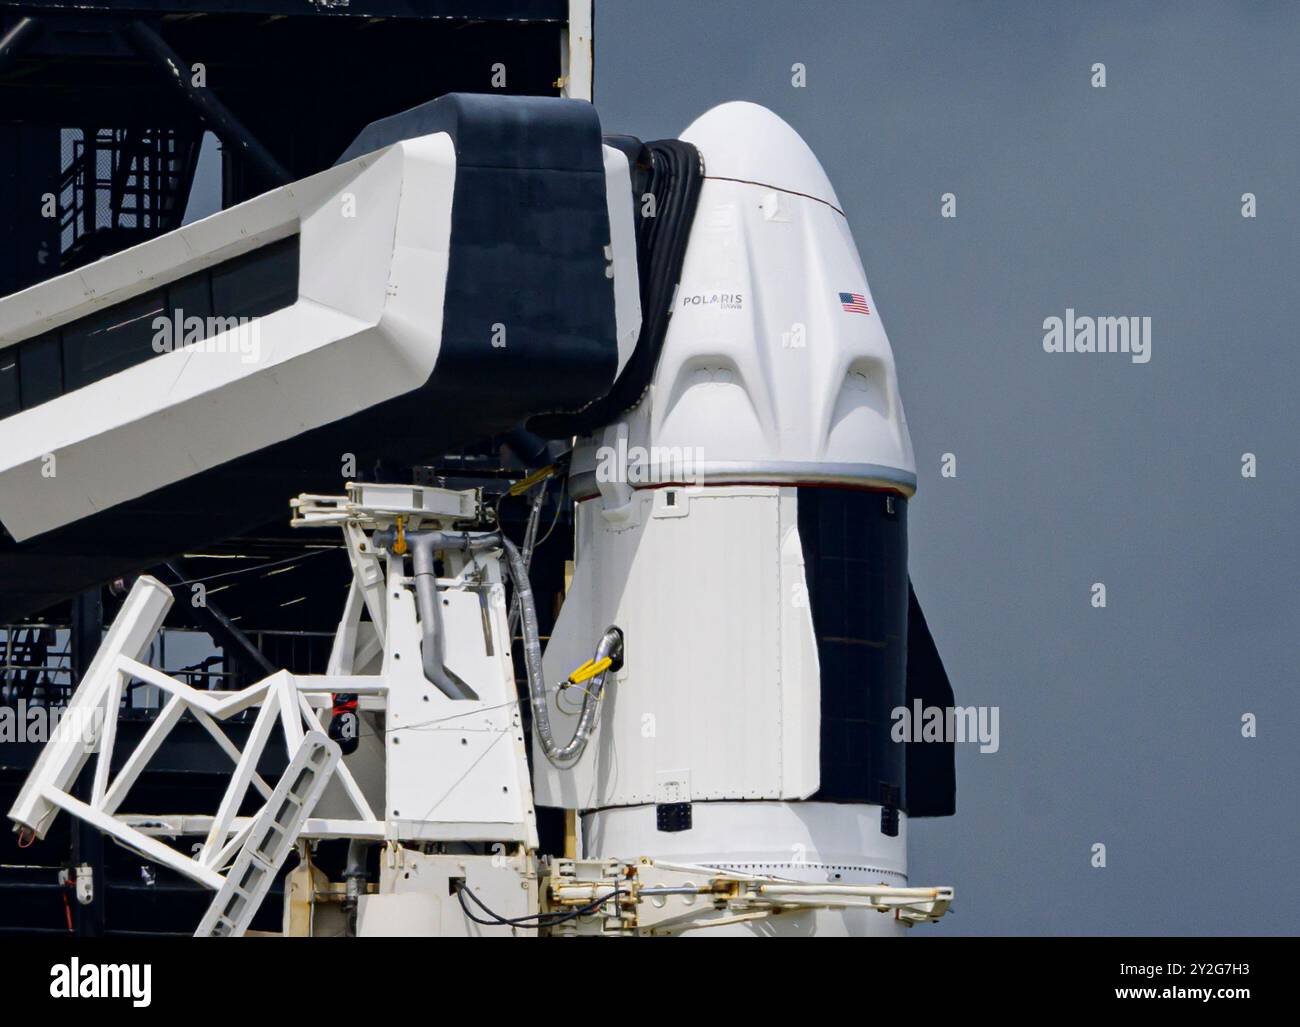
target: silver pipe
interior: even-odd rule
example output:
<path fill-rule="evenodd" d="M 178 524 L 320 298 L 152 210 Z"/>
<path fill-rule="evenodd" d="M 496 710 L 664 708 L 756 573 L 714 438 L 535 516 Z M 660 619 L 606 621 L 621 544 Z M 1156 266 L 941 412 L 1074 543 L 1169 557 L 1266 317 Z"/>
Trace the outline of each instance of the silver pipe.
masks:
<path fill-rule="evenodd" d="M 417 530 L 405 534 L 405 540 L 411 553 L 417 609 L 422 630 L 421 661 L 426 679 L 448 697 L 455 700 L 478 700 L 478 694 L 445 666 L 445 635 L 436 580 L 434 552 L 452 549 L 467 551 L 494 547 L 500 543 L 496 534 L 470 534 L 466 532 L 426 531 Z M 396 529 L 389 528 L 375 534 L 374 543 L 391 552 L 396 539 Z"/>
<path fill-rule="evenodd" d="M 343 907 L 348 916 L 348 930 L 351 936 L 356 936 L 356 914 L 366 875 L 366 854 L 369 843 L 355 838 L 349 841 L 346 866 L 344 873 L 345 895 Z"/>

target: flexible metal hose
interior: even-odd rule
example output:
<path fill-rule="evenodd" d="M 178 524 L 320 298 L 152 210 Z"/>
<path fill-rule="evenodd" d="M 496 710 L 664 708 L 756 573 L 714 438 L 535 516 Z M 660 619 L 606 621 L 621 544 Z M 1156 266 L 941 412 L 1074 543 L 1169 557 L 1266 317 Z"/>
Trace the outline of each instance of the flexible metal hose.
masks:
<path fill-rule="evenodd" d="M 422 634 L 422 662 L 426 678 L 451 699 L 478 699 L 477 693 L 445 667 L 445 643 L 433 556 L 436 551 L 451 549 L 472 551 L 501 546 L 506 556 L 506 567 L 514 588 L 514 600 L 520 616 L 525 667 L 530 704 L 544 755 L 556 768 L 567 769 L 579 761 L 593 733 L 607 674 L 621 664 L 623 637 L 618 627 L 608 627 L 597 645 L 594 660 L 612 659 L 611 666 L 587 681 L 578 720 L 571 738 L 562 745 L 556 742 L 550 719 L 542 661 L 540 633 L 527 562 L 516 545 L 502 533 L 471 534 L 463 532 L 419 530 L 404 534 L 412 556 L 414 586 Z M 396 540 L 396 529 L 386 529 L 375 534 L 374 543 L 391 551 Z"/>
<path fill-rule="evenodd" d="M 522 555 L 512 541 L 503 535 L 501 541 L 520 610 L 526 675 L 533 718 L 544 755 L 557 768 L 568 769 L 581 757 L 593 731 L 606 676 L 612 666 L 591 679 L 585 691 L 581 709 L 573 736 L 563 746 L 556 742 L 551 724 L 542 665 L 541 644 L 534 599 L 527 568 Z M 597 661 L 609 657 L 618 663 L 622 652 L 622 633 L 617 627 L 609 627 L 598 644 L 595 657 Z"/>

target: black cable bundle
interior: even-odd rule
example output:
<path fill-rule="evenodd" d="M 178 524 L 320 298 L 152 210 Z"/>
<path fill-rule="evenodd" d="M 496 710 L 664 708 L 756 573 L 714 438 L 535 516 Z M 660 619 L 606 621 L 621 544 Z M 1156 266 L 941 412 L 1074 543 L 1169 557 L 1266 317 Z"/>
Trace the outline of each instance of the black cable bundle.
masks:
<path fill-rule="evenodd" d="M 643 325 L 634 352 L 609 392 L 573 416 L 546 415 L 530 420 L 529 429 L 550 438 L 585 434 L 612 421 L 639 402 L 647 390 L 661 352 L 672 312 L 671 305 L 679 280 L 704 175 L 702 158 L 695 146 L 675 139 L 646 142 L 633 163 L 634 207 L 637 217 L 637 255 Z M 644 197 L 648 194 L 654 198 L 653 216 L 643 216 Z"/>
<path fill-rule="evenodd" d="M 515 926 L 531 929 L 552 927 L 597 912 L 603 905 L 611 900 L 617 901 L 623 892 L 616 886 L 610 894 L 567 912 L 545 912 L 513 918 L 504 917 L 492 910 L 465 885 L 461 885 L 456 894 L 466 917 L 475 923 L 486 926 Z M 466 901 L 467 897 L 491 919 L 484 919 L 475 914 Z"/>

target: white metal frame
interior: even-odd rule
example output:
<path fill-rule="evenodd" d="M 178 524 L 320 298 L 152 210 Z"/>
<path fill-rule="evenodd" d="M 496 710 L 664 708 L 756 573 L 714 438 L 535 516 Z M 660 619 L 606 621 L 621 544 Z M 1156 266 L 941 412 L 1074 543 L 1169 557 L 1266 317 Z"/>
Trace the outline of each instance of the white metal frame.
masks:
<path fill-rule="evenodd" d="M 278 723 L 290 758 L 307 746 L 309 733 L 321 739 L 317 717 L 307 697 L 330 689 L 322 680 L 298 679 L 282 671 L 237 692 L 203 692 L 139 661 L 172 604 L 171 592 L 153 577 L 142 576 L 135 584 L 97 656 L 75 692 L 9 814 L 26 832 L 43 838 L 59 809 L 79 817 L 128 847 L 206 887 L 220 890 L 225 882 L 222 871 L 242 846 L 256 818 L 236 816 L 250 786 L 269 802 L 274 790 L 255 770 Z M 124 799 L 184 714 L 189 712 L 233 762 L 234 770 L 215 815 L 182 818 L 119 814 Z M 168 696 L 163 708 L 114 776 L 110 776 L 117 738 L 118 712 L 126 686 L 132 678 L 153 686 Z M 221 729 L 219 723 L 256 706 L 259 710 L 242 750 Z M 193 858 L 158 840 L 157 835 L 181 833 L 176 827 L 205 832 L 205 840 Z M 92 756 L 96 759 L 89 802 L 71 794 L 77 778 Z M 338 770 L 347 793 L 364 801 L 345 767 Z"/>
<path fill-rule="evenodd" d="M 561 88 L 562 96 L 589 101 L 593 101 L 594 73 L 593 0 L 569 0 L 568 20 L 565 33 L 561 39 L 561 77 L 557 85 Z"/>
<path fill-rule="evenodd" d="M 141 661 L 174 600 L 166 586 L 148 575 L 138 578 L 9 814 L 23 833 L 43 838 L 60 809 L 72 814 L 144 856 L 218 892 L 199 933 L 240 935 L 251 920 L 274 873 L 298 839 L 346 838 L 382 841 L 476 841 L 537 846 L 535 815 L 509 647 L 503 584 L 495 550 L 447 560 L 451 577 L 437 581 L 448 621 L 448 663 L 474 684 L 479 700 L 450 700 L 425 680 L 419 658 L 421 633 L 403 561 L 376 547 L 373 532 L 402 520 L 406 529 L 449 525 L 479 515 L 477 493 L 417 487 L 357 484 L 344 497 L 302 496 L 293 503 L 294 525 L 341 526 L 355 573 L 325 675 L 294 675 L 281 670 L 240 691 L 201 691 Z M 121 813 L 123 801 L 170 733 L 188 712 L 233 761 L 232 777 L 214 814 L 161 815 Z M 320 713 L 339 692 L 358 695 L 362 712 L 382 726 L 384 757 L 383 806 L 377 813 L 360 781 L 321 730 Z M 132 679 L 156 688 L 166 697 L 159 714 L 113 778 L 111 774 L 122 697 Z M 292 763 L 277 786 L 266 783 L 256 770 L 278 727 Z M 345 800 L 346 816 L 310 816 L 332 778 Z M 220 728 L 219 723 L 256 707 L 256 715 L 242 749 Z M 89 802 L 71 794 L 76 781 L 92 755 L 96 760 Z M 159 840 L 197 834 L 205 838 L 193 857 Z M 266 800 L 255 816 L 237 815 L 251 786 Z M 313 787 L 303 790 L 296 783 L 305 766 L 313 770 Z M 261 892 L 243 887 L 244 878 L 257 879 Z M 264 844 L 273 827 L 275 846 Z"/>
<path fill-rule="evenodd" d="M 867 909 L 889 915 L 905 926 L 938 921 L 949 910 L 955 894 L 951 887 L 902 887 L 887 885 L 809 883 L 700 865 L 682 864 L 645 857 L 633 862 L 614 859 L 560 860 L 553 865 L 548 895 L 551 912 L 562 912 L 575 907 L 589 907 L 603 898 L 618 900 L 604 905 L 595 916 L 570 920 L 555 932 L 561 934 L 618 934 L 671 935 L 688 931 L 731 926 L 809 910 L 830 909 Z"/>

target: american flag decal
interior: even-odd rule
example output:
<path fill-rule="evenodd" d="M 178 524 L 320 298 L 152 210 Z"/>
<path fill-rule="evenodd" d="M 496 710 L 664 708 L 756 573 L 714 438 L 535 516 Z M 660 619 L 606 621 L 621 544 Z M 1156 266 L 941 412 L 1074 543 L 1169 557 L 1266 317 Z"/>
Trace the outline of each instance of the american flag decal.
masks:
<path fill-rule="evenodd" d="M 845 312 L 857 313 L 869 315 L 870 311 L 866 302 L 864 295 L 856 293 L 846 293 L 840 292 L 839 297 L 842 308 Z"/>

